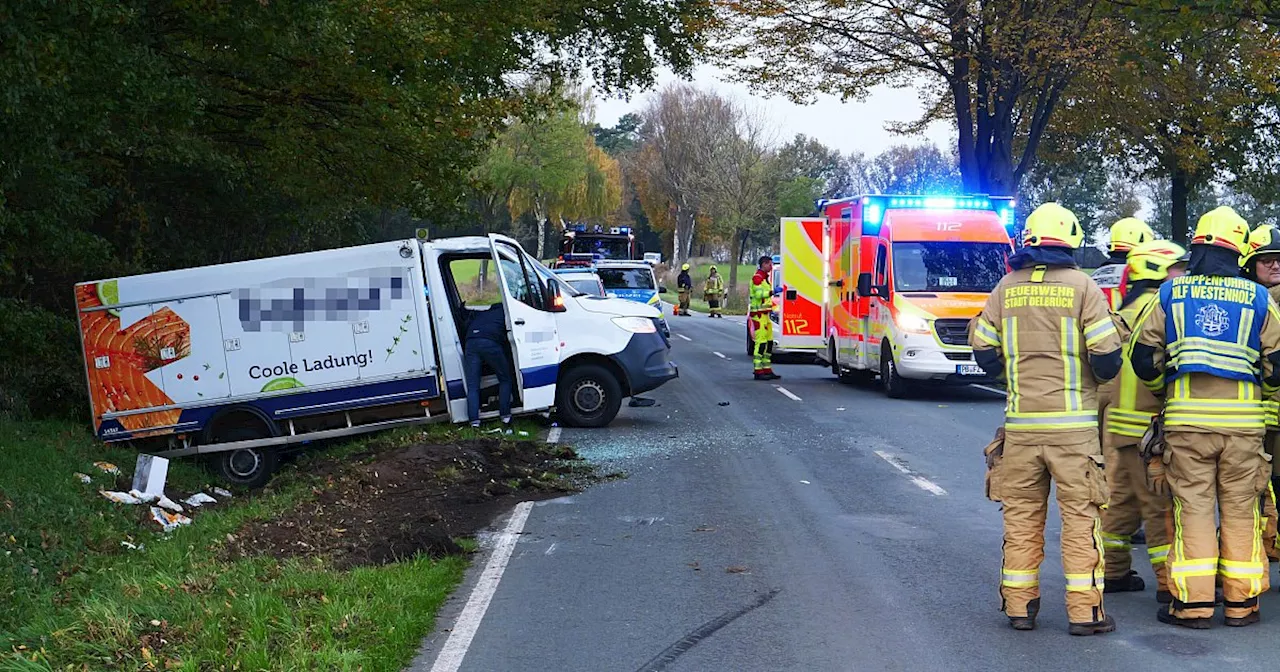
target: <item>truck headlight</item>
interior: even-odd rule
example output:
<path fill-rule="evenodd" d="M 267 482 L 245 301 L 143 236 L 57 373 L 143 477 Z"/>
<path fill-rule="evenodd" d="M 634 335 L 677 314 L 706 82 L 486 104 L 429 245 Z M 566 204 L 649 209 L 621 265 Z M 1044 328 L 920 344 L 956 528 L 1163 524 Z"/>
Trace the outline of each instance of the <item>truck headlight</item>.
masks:
<path fill-rule="evenodd" d="M 907 332 L 928 334 L 930 331 L 930 327 L 929 320 L 916 315 L 906 314 L 900 314 L 895 317 L 895 322 L 900 329 Z"/>
<path fill-rule="evenodd" d="M 619 327 L 627 331 L 634 333 L 656 333 L 656 328 L 651 319 L 640 317 L 614 317 L 611 321 Z"/>

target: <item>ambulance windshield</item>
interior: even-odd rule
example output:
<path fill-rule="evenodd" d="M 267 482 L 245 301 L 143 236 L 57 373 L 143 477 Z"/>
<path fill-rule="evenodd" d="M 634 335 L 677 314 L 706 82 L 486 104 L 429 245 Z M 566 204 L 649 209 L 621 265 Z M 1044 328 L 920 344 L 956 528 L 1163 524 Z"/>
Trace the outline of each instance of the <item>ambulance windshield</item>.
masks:
<path fill-rule="evenodd" d="M 896 290 L 902 292 L 990 292 L 1006 271 L 1006 259 L 1010 252 L 1008 245 L 997 243 L 956 242 L 895 242 L 893 246 L 893 271 Z"/>

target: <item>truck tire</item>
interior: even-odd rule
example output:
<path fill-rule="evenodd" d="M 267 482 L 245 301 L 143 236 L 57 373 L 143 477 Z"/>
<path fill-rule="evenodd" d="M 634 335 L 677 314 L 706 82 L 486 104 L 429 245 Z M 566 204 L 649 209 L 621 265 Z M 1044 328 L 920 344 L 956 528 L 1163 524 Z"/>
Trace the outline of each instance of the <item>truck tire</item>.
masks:
<path fill-rule="evenodd" d="M 622 387 L 614 373 L 602 366 L 594 364 L 582 364 L 573 367 L 559 380 L 557 388 L 557 411 L 568 426 L 593 428 L 607 426 L 616 416 L 622 403 Z"/>
<path fill-rule="evenodd" d="M 885 393 L 889 398 L 900 399 L 908 396 L 910 383 L 898 375 L 896 364 L 894 360 L 892 350 L 886 343 L 882 348 L 880 363 L 880 371 L 881 385 Z"/>
<path fill-rule="evenodd" d="M 210 459 L 213 469 L 218 477 L 230 484 L 250 489 L 262 488 L 269 481 L 278 464 L 278 453 L 273 447 L 257 447 L 252 448 L 224 451 L 212 454 Z M 219 428 L 213 435 L 215 441 L 222 442 L 249 440 L 270 437 L 270 432 L 264 427 L 246 423 L 240 423 L 223 428 Z"/>

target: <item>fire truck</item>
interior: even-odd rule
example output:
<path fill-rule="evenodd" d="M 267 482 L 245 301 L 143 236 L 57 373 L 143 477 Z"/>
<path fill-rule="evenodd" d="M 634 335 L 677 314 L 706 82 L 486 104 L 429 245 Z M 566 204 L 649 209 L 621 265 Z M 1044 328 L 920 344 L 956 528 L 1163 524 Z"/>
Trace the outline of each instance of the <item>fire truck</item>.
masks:
<path fill-rule="evenodd" d="M 597 261 L 622 261 L 639 259 L 636 241 L 630 227 L 606 227 L 599 225 L 571 224 L 566 226 L 562 237 L 560 254 L 552 264 L 552 268 L 583 266 L 590 267 Z"/>
<path fill-rule="evenodd" d="M 867 195 L 819 202 L 820 217 L 783 219 L 781 236 L 784 274 L 780 345 L 787 348 L 810 348 L 843 381 L 878 379 L 888 397 L 905 397 L 913 386 L 990 382 L 975 361 L 968 343 L 969 322 L 980 312 L 991 290 L 1008 270 L 1007 258 L 1012 252 L 1015 203 L 1010 197 Z"/>

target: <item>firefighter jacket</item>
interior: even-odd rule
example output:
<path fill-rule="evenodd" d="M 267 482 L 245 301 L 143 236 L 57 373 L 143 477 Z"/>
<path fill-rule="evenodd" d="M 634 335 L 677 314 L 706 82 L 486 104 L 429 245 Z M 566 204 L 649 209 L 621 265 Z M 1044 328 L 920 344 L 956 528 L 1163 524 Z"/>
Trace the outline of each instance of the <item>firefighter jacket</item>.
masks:
<path fill-rule="evenodd" d="M 1101 267 L 1114 266 L 1122 266 L 1121 277 L 1117 285 L 1113 287 L 1102 288 L 1104 295 L 1107 299 L 1110 311 L 1119 311 L 1122 304 L 1123 298 L 1124 276 L 1126 275 L 1123 268 L 1126 264 L 1126 257 L 1127 253 L 1113 253 Z"/>
<path fill-rule="evenodd" d="M 749 310 L 750 314 L 769 313 L 772 309 L 772 289 L 768 275 L 762 270 L 758 270 L 753 277 L 750 292 L 750 305 Z"/>
<path fill-rule="evenodd" d="M 1163 402 L 1151 393 L 1134 372 L 1131 363 L 1125 358 L 1119 375 L 1104 387 L 1111 403 L 1105 410 L 1105 428 L 1110 437 L 1111 444 L 1118 447 L 1137 444 L 1149 426 L 1154 415 L 1161 410 Z M 1158 298 L 1158 290 L 1154 287 L 1137 296 L 1118 312 L 1125 325 L 1136 325 L 1141 313 Z M 1121 333 L 1122 340 L 1127 340 L 1129 333 Z"/>
<path fill-rule="evenodd" d="M 1165 425 L 1182 430 L 1245 436 L 1262 433 L 1265 423 L 1263 399 L 1274 395 L 1280 387 L 1276 363 L 1280 356 L 1280 311 L 1262 286 L 1244 278 L 1199 274 L 1182 276 L 1162 285 L 1157 300 L 1150 303 L 1139 318 L 1139 324 L 1126 349 L 1134 371 L 1154 393 L 1165 395 Z"/>
<path fill-rule="evenodd" d="M 1013 270 L 997 284 L 977 320 L 971 341 L 977 360 L 990 374 L 1002 364 L 1007 386 L 1005 432 L 1054 432 L 1097 429 L 1098 416 L 1097 393 L 1098 380 L 1108 380 L 1119 372 L 1121 339 L 1100 288 L 1086 275 L 1073 266 L 1049 266 L 1042 264 Z"/>
<path fill-rule="evenodd" d="M 719 297 L 724 290 L 724 285 L 721 277 L 719 274 L 708 276 L 704 286 L 704 294 L 713 297 Z"/>
<path fill-rule="evenodd" d="M 1265 423 L 1268 430 L 1280 430 L 1280 393 L 1277 393 L 1264 400 Z M 1273 300 L 1280 302 L 1280 285 L 1271 286 L 1267 291 Z"/>

